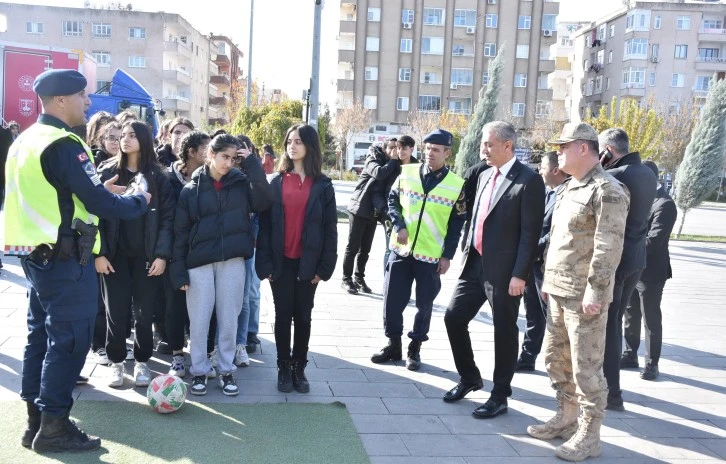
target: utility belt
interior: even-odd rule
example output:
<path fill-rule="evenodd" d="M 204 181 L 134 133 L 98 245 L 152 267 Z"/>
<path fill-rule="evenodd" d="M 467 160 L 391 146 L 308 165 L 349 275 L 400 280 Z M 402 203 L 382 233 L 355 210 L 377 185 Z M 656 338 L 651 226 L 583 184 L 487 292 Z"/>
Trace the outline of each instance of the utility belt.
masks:
<path fill-rule="evenodd" d="M 76 218 L 72 224 L 72 228 L 76 233 L 72 236 L 61 236 L 55 244 L 42 244 L 38 246 L 28 255 L 28 259 L 45 264 L 50 261 L 57 259 L 65 261 L 71 259 L 76 259 L 84 267 L 93 256 L 93 247 L 98 229 L 95 225 L 85 223 Z"/>

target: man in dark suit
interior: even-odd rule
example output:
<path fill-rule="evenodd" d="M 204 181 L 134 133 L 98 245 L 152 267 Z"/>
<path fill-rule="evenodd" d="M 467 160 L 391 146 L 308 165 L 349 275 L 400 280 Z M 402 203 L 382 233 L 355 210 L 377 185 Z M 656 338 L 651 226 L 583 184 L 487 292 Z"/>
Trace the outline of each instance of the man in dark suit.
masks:
<path fill-rule="evenodd" d="M 645 365 L 639 376 L 645 380 L 655 380 L 659 374 L 658 364 L 661 352 L 662 340 L 662 329 L 661 300 L 665 283 L 672 275 L 668 246 L 671 233 L 677 218 L 677 211 L 674 201 L 666 192 L 664 186 L 658 183 L 656 197 L 651 208 L 646 239 L 646 266 L 641 275 L 624 314 L 624 326 L 625 348 L 622 356 L 636 359 L 640 341 L 640 326 L 642 318 L 645 326 Z M 642 164 L 653 170 L 654 174 L 658 177 L 658 167 L 653 161 L 646 161 Z"/>
<path fill-rule="evenodd" d="M 541 175 L 547 189 L 545 200 L 544 218 L 539 240 L 534 264 L 528 276 L 523 297 L 526 317 L 526 326 L 522 348 L 515 371 L 534 371 L 536 359 L 541 350 L 546 326 L 547 302 L 542 299 L 541 294 L 543 279 L 543 273 L 544 253 L 548 245 L 552 218 L 556 199 L 556 193 L 568 176 L 558 168 L 558 156 L 556 150 L 543 154 L 540 164 L 539 174 Z"/>
<path fill-rule="evenodd" d="M 516 134 L 514 127 L 506 122 L 496 121 L 483 126 L 481 149 L 488 164 L 493 167 L 480 174 L 468 240 L 464 252 L 464 266 L 445 316 L 447 331 L 458 373 L 461 378 L 458 385 L 444 395 L 444 401 L 451 402 L 460 400 L 469 392 L 483 388 L 482 378 L 474 360 L 468 326 L 486 300 L 490 301 L 494 324 L 495 362 L 491 395 L 488 401 L 473 412 L 476 417 L 489 418 L 507 412 L 507 399 L 511 394 L 511 383 L 517 359 L 519 331 L 517 325 L 518 311 L 526 280 L 537 252 L 537 245 L 543 221 L 545 190 L 541 177 L 514 157 Z"/>
<path fill-rule="evenodd" d="M 466 214 L 466 221 L 462 233 L 461 250 L 463 251 L 468 241 L 468 235 L 473 212 L 473 208 L 476 196 L 478 180 L 481 173 L 491 167 L 486 161 L 483 154 L 480 154 L 480 162 L 468 168 L 463 176 L 465 181 L 464 190 L 466 197 L 466 205 L 467 209 Z"/>

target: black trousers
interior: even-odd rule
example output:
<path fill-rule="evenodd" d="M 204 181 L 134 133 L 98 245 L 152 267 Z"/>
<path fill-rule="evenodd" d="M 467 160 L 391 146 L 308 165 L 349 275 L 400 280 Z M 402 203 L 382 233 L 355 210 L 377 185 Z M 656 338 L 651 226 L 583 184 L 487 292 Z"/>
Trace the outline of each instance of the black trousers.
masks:
<path fill-rule="evenodd" d="M 129 257 L 120 252 L 110 260 L 115 272 L 103 276 L 103 295 L 106 306 L 107 324 L 106 349 L 109 360 L 114 363 L 124 362 L 126 355 L 126 336 L 130 310 L 134 312 L 134 329 L 135 333 L 134 352 L 134 359 L 139 362 L 147 362 L 151 356 L 154 349 L 152 325 L 157 299 L 157 294 L 161 289 L 161 278 L 157 276 L 153 277 L 148 277 L 147 261 L 145 257 Z"/>
<path fill-rule="evenodd" d="M 101 275 L 99 273 L 98 278 L 99 293 L 98 291 L 98 311 L 94 323 L 94 330 L 92 346 L 91 348 L 94 352 L 101 348 L 105 349 L 107 327 L 105 305 L 102 295 L 102 290 L 103 280 Z"/>
<path fill-rule="evenodd" d="M 298 276 L 300 260 L 284 258 L 282 274 L 277 280 L 271 282 L 271 286 L 275 308 L 275 338 L 278 360 L 307 360 L 311 328 L 311 317 L 317 285 L 307 280 L 298 280 Z M 294 320 L 295 327 L 294 340 L 291 352 L 292 324 Z"/>
<path fill-rule="evenodd" d="M 164 298 L 164 303 L 166 307 L 164 314 L 164 322 L 165 340 L 173 351 L 179 351 L 183 350 L 185 338 L 185 326 L 188 326 L 189 321 L 187 311 L 186 292 L 174 288 L 170 278 L 170 274 L 167 269 L 163 276 Z"/>
<path fill-rule="evenodd" d="M 639 281 L 630 299 L 630 303 L 627 307 L 624 314 L 624 327 L 625 349 L 622 354 L 636 357 L 640 343 L 641 325 L 642 319 L 645 329 L 645 363 L 657 366 L 659 362 L 662 346 L 662 321 L 661 304 L 665 281 Z"/>
<path fill-rule="evenodd" d="M 377 224 L 375 220 L 365 218 L 348 213 L 349 219 L 349 234 L 343 262 L 343 278 L 350 278 L 353 274 L 353 267 L 355 259 L 355 276 L 361 278 L 365 277 L 365 270 L 375 233 Z"/>
<path fill-rule="evenodd" d="M 523 362 L 534 363 L 541 350 L 546 326 L 547 303 L 541 299 L 541 291 L 543 280 L 543 276 L 541 268 L 542 262 L 535 262 L 526 282 L 523 298 L 525 308 L 526 326 L 521 352 L 521 358 Z"/>
<path fill-rule="evenodd" d="M 495 359 L 491 397 L 502 402 L 512 394 L 511 385 L 518 354 L 519 331 L 517 326 L 518 310 L 521 296 L 511 297 L 508 292 L 509 279 L 504 279 L 500 282 L 491 282 L 483 279 L 482 260 L 477 251 L 472 248 L 469 252 L 465 265 L 449 304 L 444 319 L 457 370 L 463 382 L 472 383 L 477 382 L 482 378 L 475 363 L 468 326 L 469 322 L 475 317 L 483 304 L 488 300 L 492 307 L 495 348 Z"/>
<path fill-rule="evenodd" d="M 618 397 L 622 394 L 620 386 L 620 363 L 622 351 L 622 341 L 623 335 L 622 322 L 625 309 L 642 273 L 642 269 L 624 271 L 619 269 L 615 272 L 615 280 L 613 294 L 613 301 L 609 304 L 603 369 L 608 385 L 608 396 L 613 397 Z"/>

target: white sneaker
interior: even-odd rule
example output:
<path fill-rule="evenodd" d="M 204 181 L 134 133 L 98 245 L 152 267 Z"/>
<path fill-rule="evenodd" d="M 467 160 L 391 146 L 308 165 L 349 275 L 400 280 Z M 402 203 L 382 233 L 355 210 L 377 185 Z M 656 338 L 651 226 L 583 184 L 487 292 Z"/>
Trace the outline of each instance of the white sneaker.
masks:
<path fill-rule="evenodd" d="M 123 363 L 112 363 L 111 366 L 112 371 L 111 378 L 108 384 L 111 387 L 117 388 L 123 385 L 125 371 L 125 367 Z"/>
<path fill-rule="evenodd" d="M 135 386 L 140 387 L 147 387 L 150 383 L 152 374 L 148 367 L 146 363 L 136 362 L 134 368 Z"/>
<path fill-rule="evenodd" d="M 250 359 L 246 351 L 246 346 L 239 343 L 236 347 L 236 353 L 235 351 L 234 361 L 233 361 L 236 366 L 243 367 L 247 367 L 250 363 Z"/>
<path fill-rule="evenodd" d="M 127 348 L 127 354 L 125 359 L 128 360 L 134 360 L 134 350 L 131 348 Z"/>
<path fill-rule="evenodd" d="M 168 374 L 173 376 L 177 376 L 181 378 L 185 376 L 186 372 L 185 367 L 185 362 L 183 354 L 176 354 L 178 355 L 173 355 L 171 365 Z"/>
<path fill-rule="evenodd" d="M 94 356 L 96 364 L 98 365 L 102 365 L 106 366 L 111 364 L 107 356 L 106 350 L 104 348 L 100 348 L 94 352 Z"/>
<path fill-rule="evenodd" d="M 217 368 L 219 367 L 218 354 L 218 347 L 215 346 L 214 350 L 210 353 L 208 355 L 210 363 L 211 363 L 212 367 Z"/>

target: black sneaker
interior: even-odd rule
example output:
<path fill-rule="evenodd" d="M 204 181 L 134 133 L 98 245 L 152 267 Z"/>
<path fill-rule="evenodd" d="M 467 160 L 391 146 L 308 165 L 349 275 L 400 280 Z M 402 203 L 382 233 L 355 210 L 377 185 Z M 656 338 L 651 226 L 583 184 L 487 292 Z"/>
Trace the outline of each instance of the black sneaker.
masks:
<path fill-rule="evenodd" d="M 246 350 L 248 354 L 255 353 L 257 349 L 257 345 L 261 345 L 261 343 L 256 333 L 255 333 L 249 332 L 251 333 L 248 333 L 247 341 Z"/>
<path fill-rule="evenodd" d="M 229 374 L 223 374 L 219 376 L 219 384 L 222 389 L 223 394 L 229 396 L 236 396 L 239 392 L 238 386 L 237 386 L 232 374 L 228 373 Z"/>
<path fill-rule="evenodd" d="M 607 400 L 607 404 L 605 408 L 607 410 L 615 411 L 620 412 L 625 412 L 624 403 L 621 395 L 613 396 L 608 395 Z"/>
<path fill-rule="evenodd" d="M 354 283 L 355 283 L 361 292 L 368 294 L 372 293 L 372 292 L 371 288 L 367 285 L 363 277 L 356 277 Z"/>
<path fill-rule="evenodd" d="M 162 340 L 157 344 L 156 352 L 160 354 L 167 355 L 174 353 L 171 347 L 166 341 Z"/>
<path fill-rule="evenodd" d="M 637 368 L 639 367 L 638 359 L 637 356 L 633 356 L 626 354 L 622 354 L 620 362 L 620 369 Z"/>
<path fill-rule="evenodd" d="M 356 285 L 352 280 L 351 278 L 343 278 L 342 282 L 341 283 L 341 287 L 346 290 L 349 294 L 354 294 L 352 295 L 358 294 L 358 289 Z"/>
<path fill-rule="evenodd" d="M 190 394 L 201 396 L 206 395 L 207 391 L 207 378 L 206 374 L 201 376 L 194 376 L 192 381 L 192 385 L 190 389 Z"/>
<path fill-rule="evenodd" d="M 659 369 L 657 365 L 647 364 L 644 368 L 640 373 L 640 379 L 651 381 L 656 380 L 659 375 Z"/>

